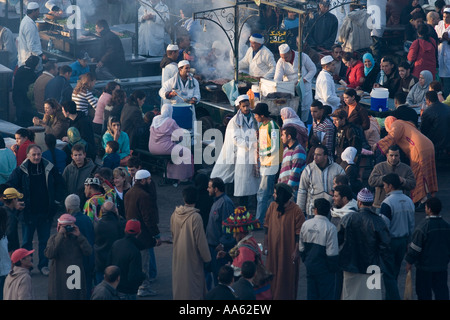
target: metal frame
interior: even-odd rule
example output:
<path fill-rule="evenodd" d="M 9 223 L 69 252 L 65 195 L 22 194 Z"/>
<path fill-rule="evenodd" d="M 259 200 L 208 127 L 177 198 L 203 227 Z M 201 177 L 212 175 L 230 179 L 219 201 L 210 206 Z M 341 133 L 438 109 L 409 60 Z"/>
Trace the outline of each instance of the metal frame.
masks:
<path fill-rule="evenodd" d="M 209 21 L 217 25 L 225 34 L 231 46 L 234 55 L 235 65 L 234 79 L 237 83 L 239 70 L 238 66 L 239 60 L 239 41 L 243 27 L 250 18 L 259 16 L 259 9 L 248 7 L 249 4 L 254 4 L 254 1 L 242 1 L 236 0 L 235 5 L 203 11 L 193 13 L 193 20 L 202 20 Z M 239 10 L 243 9 L 257 12 L 254 14 L 247 15 L 243 20 L 240 19 Z M 228 22 L 228 28 L 224 22 Z M 233 13 L 230 9 L 234 9 Z"/>

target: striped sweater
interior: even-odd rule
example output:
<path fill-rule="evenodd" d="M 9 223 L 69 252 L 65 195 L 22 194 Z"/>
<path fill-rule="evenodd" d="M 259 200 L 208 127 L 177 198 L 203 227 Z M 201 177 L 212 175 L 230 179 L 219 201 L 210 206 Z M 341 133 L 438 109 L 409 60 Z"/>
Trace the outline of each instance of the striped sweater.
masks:
<path fill-rule="evenodd" d="M 76 103 L 78 112 L 82 112 L 86 115 L 88 115 L 88 108 L 90 104 L 94 110 L 95 110 L 97 106 L 98 98 L 94 96 L 92 92 L 90 91 L 86 91 L 88 92 L 80 92 L 77 94 L 73 93 L 72 96 L 72 100 Z"/>
<path fill-rule="evenodd" d="M 301 174 L 306 164 L 306 152 L 304 148 L 296 141 L 291 147 L 287 147 L 284 149 L 282 163 L 278 181 L 280 183 L 285 183 L 292 187 L 294 191 L 294 196 L 296 200 L 296 198 L 300 180 Z"/>

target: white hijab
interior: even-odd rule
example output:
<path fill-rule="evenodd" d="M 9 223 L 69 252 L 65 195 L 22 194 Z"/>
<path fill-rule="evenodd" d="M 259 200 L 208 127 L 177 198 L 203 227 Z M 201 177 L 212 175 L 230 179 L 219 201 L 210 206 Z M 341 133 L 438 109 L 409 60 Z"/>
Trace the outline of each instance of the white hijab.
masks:
<path fill-rule="evenodd" d="M 288 107 L 285 107 L 280 110 L 280 114 L 283 118 L 283 125 L 290 124 L 296 124 L 300 126 L 301 127 L 306 128 L 306 127 L 303 121 L 301 121 L 301 120 L 297 114 L 292 108 Z"/>
<path fill-rule="evenodd" d="M 166 102 L 161 108 L 161 114 L 153 118 L 151 126 L 155 128 L 159 128 L 166 120 L 172 118 L 173 108 L 171 104 L 167 104 Z"/>
<path fill-rule="evenodd" d="M 357 153 L 357 152 L 356 148 L 352 147 L 348 147 L 342 152 L 341 157 L 341 159 L 349 164 L 354 164 L 354 160 Z"/>

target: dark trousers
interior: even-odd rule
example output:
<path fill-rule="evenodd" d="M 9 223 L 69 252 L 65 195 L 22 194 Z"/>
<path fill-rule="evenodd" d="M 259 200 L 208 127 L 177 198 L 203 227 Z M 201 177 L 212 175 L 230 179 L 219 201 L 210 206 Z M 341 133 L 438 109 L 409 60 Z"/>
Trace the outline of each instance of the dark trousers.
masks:
<path fill-rule="evenodd" d="M 404 236 L 405 237 L 391 238 L 390 246 L 391 254 L 391 258 L 389 262 L 389 266 L 386 270 L 383 276 L 385 286 L 386 290 L 386 300 L 400 300 L 400 296 L 398 288 L 398 283 L 397 281 L 401 266 L 403 260 L 407 249 L 408 237 Z"/>
<path fill-rule="evenodd" d="M 418 297 L 418 300 L 432 300 L 433 292 L 434 294 L 435 300 L 449 300 L 449 294 L 447 282 L 447 270 L 443 271 L 435 272 L 424 271 L 416 268 L 416 293 Z"/>
<path fill-rule="evenodd" d="M 48 240 L 50 236 L 51 225 L 51 221 L 44 219 L 37 219 L 37 221 L 22 224 L 23 242 L 22 247 L 28 250 L 33 250 L 33 239 L 35 231 L 37 231 L 38 239 L 38 253 L 39 259 L 38 268 L 39 270 L 44 267 L 48 267 L 48 258 L 45 256 L 44 251 L 47 245 Z"/>
<path fill-rule="evenodd" d="M 335 288 L 336 280 L 335 281 L 336 273 L 322 273 L 324 274 L 311 275 L 307 275 L 307 300 L 335 300 L 336 296 L 336 292 Z"/>

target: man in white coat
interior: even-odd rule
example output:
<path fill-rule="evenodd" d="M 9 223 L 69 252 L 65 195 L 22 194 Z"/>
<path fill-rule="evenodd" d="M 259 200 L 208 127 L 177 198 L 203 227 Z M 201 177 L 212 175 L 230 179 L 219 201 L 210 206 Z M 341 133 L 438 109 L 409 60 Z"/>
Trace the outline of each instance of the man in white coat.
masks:
<path fill-rule="evenodd" d="M 445 8 L 443 15 L 443 20 L 439 21 L 438 25 L 435 26 L 435 30 L 440 41 L 438 48 L 439 77 L 443 85 L 443 94 L 446 98 L 450 93 L 450 38 L 449 34 L 450 30 L 450 8 Z"/>
<path fill-rule="evenodd" d="M 40 14 L 39 4 L 35 2 L 28 2 L 26 14 L 20 23 L 19 32 L 17 40 L 18 52 L 18 67 L 24 65 L 27 59 L 32 55 L 40 57 L 40 62 L 36 70 L 37 71 L 42 70 L 42 64 L 43 52 L 39 35 L 39 32 L 35 21 L 36 21 Z"/>
<path fill-rule="evenodd" d="M 249 39 L 250 43 L 250 47 L 248 49 L 244 58 L 239 61 L 239 70 L 248 70 L 248 74 L 253 77 L 258 78 L 272 79 L 274 75 L 275 71 L 276 64 L 273 53 L 264 45 L 264 39 L 262 35 L 258 34 L 253 34 Z"/>
<path fill-rule="evenodd" d="M 147 56 L 163 56 L 165 52 L 165 41 L 168 38 L 165 29 L 165 24 L 169 19 L 169 10 L 167 6 L 159 0 L 151 0 L 150 4 L 142 2 L 142 3 L 138 11 L 138 19 L 140 23 L 139 30 L 139 54 Z M 159 13 L 158 15 L 155 11 Z"/>
<path fill-rule="evenodd" d="M 188 60 L 183 60 L 178 63 L 178 72 L 171 78 L 162 84 L 162 86 L 159 92 L 160 97 L 164 100 L 164 103 L 171 103 L 170 99 L 171 100 L 175 100 L 175 103 L 184 103 L 195 104 L 199 102 L 201 98 L 199 85 L 198 81 L 194 78 L 190 72 L 190 64 Z"/>
<path fill-rule="evenodd" d="M 274 77 L 274 81 L 280 82 L 281 81 L 298 81 L 299 57 L 298 52 L 291 49 L 286 43 L 279 46 L 280 58 L 277 63 Z M 317 71 L 317 69 L 314 63 L 307 54 L 302 52 L 301 57 L 302 63 L 301 78 L 304 84 L 302 93 L 301 114 L 301 120 L 305 122 L 308 120 L 311 104 L 313 101 L 312 88 L 311 83 Z"/>
<path fill-rule="evenodd" d="M 178 73 L 178 65 L 176 61 L 178 57 L 179 51 L 179 47 L 175 44 L 169 44 L 166 49 L 166 55 L 161 62 L 162 69 L 162 73 L 161 84 L 165 83 L 168 80 L 174 76 Z"/>
<path fill-rule="evenodd" d="M 332 76 L 334 68 L 334 60 L 332 56 L 328 55 L 321 59 L 322 70 L 317 77 L 316 81 L 315 94 L 315 99 L 320 101 L 323 105 L 327 105 L 331 106 L 333 112 L 340 106 L 341 100 L 336 93 L 335 83 Z"/>
<path fill-rule="evenodd" d="M 224 143 L 211 173 L 211 178 L 219 177 L 226 183 L 230 183 L 234 182 L 234 197 L 240 197 L 240 205 L 248 205 L 248 196 L 256 195 L 258 191 L 260 183 L 259 171 L 255 170 L 257 165 L 257 130 L 258 132 L 257 122 L 251 112 L 249 99 L 248 95 L 240 95 L 235 102 L 235 106 L 239 108 L 235 116 L 229 122 L 226 129 Z"/>

